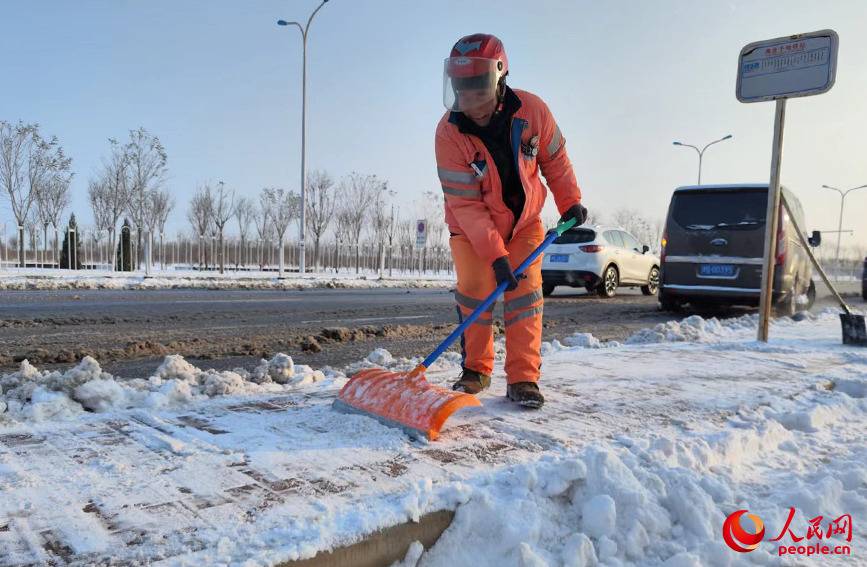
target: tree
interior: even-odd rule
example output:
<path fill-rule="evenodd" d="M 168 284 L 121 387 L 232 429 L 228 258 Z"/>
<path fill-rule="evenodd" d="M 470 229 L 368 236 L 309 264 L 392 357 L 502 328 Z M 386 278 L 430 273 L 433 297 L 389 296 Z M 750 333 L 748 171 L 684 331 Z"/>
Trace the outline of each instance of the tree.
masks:
<path fill-rule="evenodd" d="M 259 264 L 260 270 L 264 270 L 265 263 L 264 258 L 264 247 L 263 243 L 268 240 L 271 232 L 270 215 L 262 199 L 260 193 L 260 198 L 258 202 L 251 201 L 252 216 L 256 230 L 256 235 L 259 241 L 260 257 Z"/>
<path fill-rule="evenodd" d="M 335 211 L 335 181 L 326 171 L 317 170 L 308 174 L 307 187 L 307 208 L 305 213 L 307 229 L 314 235 L 314 262 L 318 269 L 320 265 L 320 239 L 327 229 Z"/>
<path fill-rule="evenodd" d="M 301 201 L 300 196 L 293 191 L 288 191 L 284 189 L 264 188 L 260 197 L 263 208 L 267 211 L 270 216 L 271 224 L 276 233 L 280 248 L 280 255 L 281 261 L 280 268 L 282 277 L 282 272 L 283 264 L 282 260 L 284 236 L 290 222 L 300 217 L 300 207 Z"/>
<path fill-rule="evenodd" d="M 242 265 L 246 265 L 244 258 L 245 244 L 248 239 L 250 230 L 250 226 L 254 219 L 256 213 L 254 201 L 247 197 L 241 197 L 236 201 L 235 208 L 235 217 L 237 221 L 239 230 L 240 262 Z"/>
<path fill-rule="evenodd" d="M 372 217 L 372 226 L 377 248 L 378 270 L 381 277 L 383 273 L 385 265 L 385 242 L 387 238 L 390 242 L 389 234 L 393 235 L 394 215 L 394 206 L 387 207 L 385 201 L 385 197 L 394 197 L 397 192 L 387 189 L 387 184 L 383 184 L 383 190 L 377 195 L 376 200 L 373 206 Z"/>
<path fill-rule="evenodd" d="M 617 225 L 633 235 L 643 245 L 648 245 L 654 254 L 658 254 L 661 247 L 661 240 L 663 229 L 663 223 L 661 219 L 652 220 L 644 217 L 637 210 L 626 207 L 621 207 L 615 211 L 612 217 L 613 224 Z"/>
<path fill-rule="evenodd" d="M 208 193 L 209 213 L 211 220 L 215 225 L 219 236 L 220 274 L 224 274 L 225 262 L 224 233 L 225 225 L 235 215 L 234 191 L 226 189 L 225 185 L 222 181 L 217 184 L 217 188 L 212 192 L 208 186 Z"/>
<path fill-rule="evenodd" d="M 55 238 L 54 261 L 57 261 L 57 240 L 56 236 L 62 214 L 71 204 L 72 199 L 69 189 L 73 173 L 58 173 L 45 184 L 38 188 L 36 202 L 44 232 L 49 224 L 55 229 Z M 48 236 L 44 233 L 44 254 L 47 254 Z"/>
<path fill-rule="evenodd" d="M 118 270 L 129 272 L 133 270 L 132 245 L 131 233 L 132 227 L 129 219 L 126 217 L 120 231 L 119 243 L 117 247 L 116 255 Z"/>
<path fill-rule="evenodd" d="M 60 263 L 59 267 L 62 269 L 80 269 L 80 252 L 81 240 L 76 220 L 74 213 L 72 213 L 65 233 L 61 251 Z"/>
<path fill-rule="evenodd" d="M 108 230 L 110 235 L 111 247 L 115 246 L 115 231 L 118 223 L 129 203 L 133 183 L 130 175 L 129 158 L 126 148 L 113 139 L 109 139 L 111 146 L 110 155 L 102 158 L 102 166 L 95 176 L 90 179 L 88 189 L 88 197 L 96 217 L 97 211 L 104 216 L 101 220 L 97 218 L 97 224 L 106 223 L 101 229 Z"/>
<path fill-rule="evenodd" d="M 153 214 L 150 209 L 153 203 L 151 194 L 161 188 L 166 181 L 167 169 L 167 155 L 164 148 L 157 137 L 150 134 L 143 126 L 137 130 L 130 130 L 130 142 L 125 146 L 128 159 L 130 178 L 132 184 L 128 207 L 128 211 L 137 230 L 137 245 L 136 250 L 141 250 L 142 229 L 147 228 L 152 231 L 154 226 L 148 226 L 148 220 L 153 219 Z M 141 263 L 139 257 L 136 262 Z"/>
<path fill-rule="evenodd" d="M 150 230 L 159 232 L 161 257 L 161 266 L 165 269 L 166 258 L 165 251 L 164 232 L 168 217 L 175 206 L 175 201 L 168 189 L 157 188 L 150 192 L 149 196 L 150 200 L 148 226 Z"/>
<path fill-rule="evenodd" d="M 199 240 L 199 264 L 201 269 L 204 259 L 202 251 L 202 242 L 207 231 L 210 225 L 210 187 L 206 182 L 203 186 L 198 186 L 192 199 L 187 213 L 187 217 Z"/>
<path fill-rule="evenodd" d="M 72 159 L 66 157 L 56 137 L 46 140 L 41 137 L 38 124 L 26 124 L 21 120 L 16 126 L 4 121 L 0 121 L 0 187 L 8 195 L 12 210 L 19 227 L 24 227 L 32 206 L 43 186 L 57 176 L 66 176 L 70 172 Z M 23 262 L 24 254 L 24 238 L 23 229 L 19 229 L 19 258 Z"/>
<path fill-rule="evenodd" d="M 340 192 L 341 196 L 341 203 L 340 212 L 348 226 L 349 235 L 356 246 L 356 273 L 360 272 L 360 242 L 362 233 L 369 222 L 369 211 L 380 192 L 387 188 L 387 184 L 379 180 L 376 175 L 363 175 L 353 172 L 341 184 Z"/>

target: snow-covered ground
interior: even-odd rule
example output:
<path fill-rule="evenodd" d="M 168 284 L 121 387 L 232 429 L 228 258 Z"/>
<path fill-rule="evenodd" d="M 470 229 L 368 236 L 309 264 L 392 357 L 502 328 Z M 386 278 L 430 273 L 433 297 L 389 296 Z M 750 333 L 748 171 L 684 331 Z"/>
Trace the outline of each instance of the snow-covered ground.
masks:
<path fill-rule="evenodd" d="M 830 312 L 773 323 L 770 345 L 755 342 L 755 315 L 722 322 L 695 317 L 640 331 L 622 344 L 604 344 L 585 334 L 544 346 L 543 389 L 549 401 L 541 411 L 522 410 L 507 402 L 500 364 L 491 390 L 480 395 L 485 407 L 463 409 L 447 422 L 437 442 L 413 441 L 367 417 L 335 413 L 329 405 L 349 373 L 376 364 L 396 370 L 410 369 L 416 361 L 396 360 L 382 350 L 342 371 L 295 366 L 282 354 L 250 370 L 205 373 L 178 357 L 168 357 L 150 380 L 122 380 L 103 373 L 91 358 L 65 374 L 43 372 L 23 362 L 19 372 L 0 378 L 6 410 L 0 418 L 0 565 L 45 564 L 94 565 L 114 561 L 158 565 L 270 565 L 352 543 L 375 531 L 442 509 L 456 510 L 455 520 L 436 545 L 424 553 L 415 545 L 401 567 L 512 566 L 648 566 L 867 565 L 867 350 L 842 346 L 838 315 Z M 820 516 L 823 534 L 831 522 L 847 513 L 852 519 L 851 543 L 841 534 L 820 541 L 826 547 L 849 546 L 851 555 L 779 556 L 779 545 L 816 545 L 815 535 L 796 544 L 788 533 L 777 543 L 791 508 L 797 510 L 789 528 L 796 537 L 806 538 L 810 521 Z M 742 509 L 763 519 L 767 535 L 754 552 L 737 553 L 722 541 L 726 516 Z M 427 374 L 432 383 L 447 384 L 458 368 L 457 356 L 449 354 Z"/>
<path fill-rule="evenodd" d="M 219 289 L 290 290 L 328 288 L 352 289 L 419 288 L 452 288 L 456 283 L 455 275 L 445 273 L 439 274 L 395 273 L 391 278 L 387 275 L 346 273 L 332 274 L 325 273 L 300 275 L 296 273 L 286 272 L 284 278 L 279 279 L 276 272 L 236 272 L 228 271 L 223 275 L 213 272 L 182 271 L 168 272 L 154 272 L 153 277 L 145 277 L 143 273 L 129 274 L 107 272 L 71 274 L 68 270 L 22 270 L 18 271 L 0 271 L 0 290 L 90 290 L 99 289 L 122 290 Z"/>

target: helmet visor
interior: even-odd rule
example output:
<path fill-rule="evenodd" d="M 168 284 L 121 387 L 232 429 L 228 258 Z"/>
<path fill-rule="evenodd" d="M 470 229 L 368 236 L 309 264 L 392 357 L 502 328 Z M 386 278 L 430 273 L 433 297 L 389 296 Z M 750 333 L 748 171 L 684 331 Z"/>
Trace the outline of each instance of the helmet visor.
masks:
<path fill-rule="evenodd" d="M 455 111 L 465 111 L 480 107 L 496 99 L 497 86 L 502 74 L 502 62 L 495 59 L 468 57 L 450 57 L 445 60 L 444 69 L 444 80 L 443 101 L 446 108 Z"/>

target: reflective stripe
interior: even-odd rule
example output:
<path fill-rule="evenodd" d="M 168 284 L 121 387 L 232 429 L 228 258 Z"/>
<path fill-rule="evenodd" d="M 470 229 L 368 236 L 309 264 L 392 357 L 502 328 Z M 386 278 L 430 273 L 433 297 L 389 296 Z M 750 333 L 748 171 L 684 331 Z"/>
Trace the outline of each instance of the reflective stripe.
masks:
<path fill-rule="evenodd" d="M 444 185 L 442 185 L 442 189 L 445 194 L 454 196 L 470 198 L 479 197 L 481 192 L 477 189 L 472 190 L 466 189 L 459 189 Z"/>
<path fill-rule="evenodd" d="M 471 324 L 476 324 L 482 326 L 492 326 L 493 324 L 493 318 L 488 319 L 484 319 L 478 318 Z"/>
<path fill-rule="evenodd" d="M 471 171 L 455 171 L 446 169 L 438 166 L 437 170 L 439 178 L 442 183 L 450 183 L 466 185 L 476 185 L 476 176 Z"/>
<path fill-rule="evenodd" d="M 470 310 L 474 310 L 484 303 L 484 300 L 481 300 L 465 296 L 457 291 L 455 291 L 455 298 L 458 304 Z M 485 310 L 485 313 L 492 313 L 495 307 L 496 303 L 492 302 L 490 306 Z"/>
<path fill-rule="evenodd" d="M 543 311 L 543 306 L 540 305 L 529 310 L 521 312 L 516 315 L 504 323 L 506 328 L 518 321 L 538 315 L 541 315 Z"/>
<path fill-rule="evenodd" d="M 542 300 L 543 298 L 543 294 L 541 288 L 532 292 L 505 302 L 504 309 L 504 313 L 510 313 L 530 306 Z"/>
<path fill-rule="evenodd" d="M 548 147 L 548 152 L 552 157 L 560 149 L 562 137 L 559 127 L 555 125 L 555 131 L 551 142 Z"/>

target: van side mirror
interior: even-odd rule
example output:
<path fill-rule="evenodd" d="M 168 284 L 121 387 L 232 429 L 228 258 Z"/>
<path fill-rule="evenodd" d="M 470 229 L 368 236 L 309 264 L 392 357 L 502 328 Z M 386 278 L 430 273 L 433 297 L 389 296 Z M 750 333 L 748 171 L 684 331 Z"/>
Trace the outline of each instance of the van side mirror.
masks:
<path fill-rule="evenodd" d="M 821 243 L 821 231 L 813 231 L 812 236 L 808 239 L 808 243 L 813 247 L 818 247 Z"/>
<path fill-rule="evenodd" d="M 648 245 L 644 245 L 642 248 L 642 254 L 646 254 L 650 249 Z"/>

